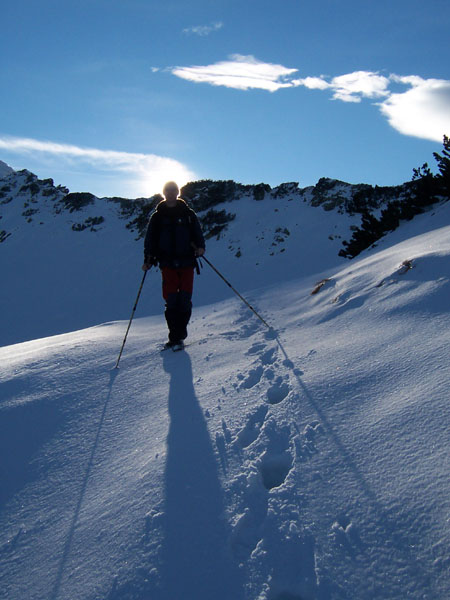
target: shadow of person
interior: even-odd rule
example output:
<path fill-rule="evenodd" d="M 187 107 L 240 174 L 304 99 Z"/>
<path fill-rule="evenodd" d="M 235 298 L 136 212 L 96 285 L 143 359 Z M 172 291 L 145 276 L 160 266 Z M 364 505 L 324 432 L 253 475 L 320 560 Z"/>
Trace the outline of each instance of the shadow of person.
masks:
<path fill-rule="evenodd" d="M 191 362 L 187 352 L 176 353 L 165 352 L 163 361 L 165 371 L 170 374 L 170 385 L 168 402 L 170 425 L 167 440 L 167 453 L 165 473 L 165 516 L 161 571 L 162 587 L 158 600 L 183 600 L 187 598 L 223 600 L 238 600 L 243 597 L 243 588 L 238 567 L 234 564 L 229 548 L 229 532 L 224 512 L 223 493 L 219 482 L 218 467 L 204 417 L 194 390 Z"/>

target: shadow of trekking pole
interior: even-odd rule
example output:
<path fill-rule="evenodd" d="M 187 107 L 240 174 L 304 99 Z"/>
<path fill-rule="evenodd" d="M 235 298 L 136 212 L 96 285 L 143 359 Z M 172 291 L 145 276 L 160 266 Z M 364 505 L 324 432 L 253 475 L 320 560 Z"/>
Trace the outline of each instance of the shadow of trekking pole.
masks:
<path fill-rule="evenodd" d="M 57 600 L 60 592 L 64 571 L 70 552 L 76 527 L 86 492 L 89 479 L 92 469 L 101 431 L 103 426 L 108 405 L 110 400 L 115 379 L 118 373 L 116 370 L 111 370 L 108 393 L 105 401 L 97 428 L 96 434 L 89 458 L 87 467 L 74 513 L 69 529 L 59 565 L 55 583 L 49 600 Z"/>
<path fill-rule="evenodd" d="M 295 367 L 278 335 L 276 335 L 275 339 L 284 357 L 283 363 L 286 368 L 290 369 L 296 379 L 299 389 L 317 415 L 323 428 L 330 437 L 342 461 L 366 497 L 368 505 L 373 509 L 378 527 L 382 530 L 385 537 L 384 545 L 388 544 L 397 557 L 401 557 L 405 570 L 412 580 L 419 572 L 423 578 L 429 581 L 429 586 L 432 590 L 435 584 L 426 569 L 417 558 L 414 553 L 414 546 L 411 546 L 408 536 L 408 532 L 403 531 L 396 520 L 395 514 L 391 513 L 383 504 L 369 484 L 368 480 L 337 433 L 336 428 L 311 393 L 301 377 L 302 372 Z M 437 597 L 432 591 L 431 596 Z"/>

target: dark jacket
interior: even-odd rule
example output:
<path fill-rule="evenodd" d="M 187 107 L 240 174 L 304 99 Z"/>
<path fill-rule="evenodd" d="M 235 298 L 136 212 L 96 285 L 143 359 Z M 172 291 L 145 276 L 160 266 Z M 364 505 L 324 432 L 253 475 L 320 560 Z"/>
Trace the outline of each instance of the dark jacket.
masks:
<path fill-rule="evenodd" d="M 178 199 L 175 207 L 169 208 L 165 201 L 160 202 L 151 216 L 144 242 L 144 260 L 149 265 L 152 258 L 157 258 L 160 267 L 178 268 L 182 267 L 195 266 L 195 248 L 205 248 L 205 243 L 198 219 L 195 213 L 182 199 Z"/>

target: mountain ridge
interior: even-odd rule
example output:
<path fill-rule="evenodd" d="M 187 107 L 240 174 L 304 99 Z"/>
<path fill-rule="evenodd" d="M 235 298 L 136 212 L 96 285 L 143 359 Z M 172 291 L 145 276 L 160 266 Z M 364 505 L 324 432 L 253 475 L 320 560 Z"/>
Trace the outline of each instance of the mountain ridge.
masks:
<path fill-rule="evenodd" d="M 23 170 L 9 173 L 0 179 L 0 256 L 4 265 L 3 272 L 7 293 L 0 296 L 0 322 L 2 333 L 0 344 L 5 345 L 61 333 L 120 318 L 127 318 L 131 301 L 139 282 L 143 250 L 142 240 L 151 210 L 163 198 L 159 195 L 133 200 L 121 198 L 99 198 L 87 192 L 73 194 L 64 186 L 55 186 L 52 179 L 41 180 L 33 173 Z M 182 188 L 182 195 L 197 212 L 207 239 L 208 258 L 242 291 L 260 288 L 266 284 L 266 272 L 272 271 L 276 261 L 277 281 L 317 275 L 342 263 L 342 244 L 361 224 L 361 211 L 371 210 L 378 215 L 393 198 L 406 199 L 411 189 L 411 182 L 392 188 L 376 188 L 362 184 L 355 185 L 324 178 L 315 186 L 301 189 L 295 181 L 272 188 L 264 184 L 244 185 L 229 181 L 204 180 L 188 184 Z M 195 284 L 194 304 L 207 304 L 226 298 L 229 291 L 205 268 Z M 155 289 L 157 276 L 152 274 L 140 308 L 147 314 L 160 314 L 162 303 L 159 290 Z"/>
<path fill-rule="evenodd" d="M 352 184 L 324 177 L 320 179 L 316 185 L 300 188 L 298 182 L 286 182 L 272 188 L 267 184 L 240 184 L 230 180 L 217 181 L 209 180 L 201 180 L 189 183 L 181 188 L 181 196 L 190 203 L 196 212 L 203 212 L 216 206 L 237 201 L 244 197 L 253 197 L 257 202 L 268 197 L 276 199 L 288 196 L 292 199 L 300 199 L 328 211 L 336 209 L 351 215 L 379 209 L 392 199 L 405 199 L 411 192 L 411 181 L 400 185 L 379 187 L 366 184 Z M 53 204 L 55 214 L 81 212 L 89 205 L 97 205 L 101 213 L 102 205 L 110 203 L 117 205 L 119 218 L 130 219 L 125 225 L 133 232 L 137 232 L 139 237 L 143 236 L 149 213 L 162 198 L 160 194 L 145 198 L 98 197 L 88 192 L 70 192 L 68 188 L 62 185 L 55 186 L 52 179 L 40 179 L 28 170 L 15 171 L 3 162 L 5 168 L 0 171 L 0 206 L 4 206 L 12 202 L 17 198 L 24 201 L 24 210 L 21 215 L 31 224 L 40 212 L 39 204 L 49 199 Z M 102 223 L 82 222 L 71 222 L 77 232 Z M 11 231 L 3 230 L 3 240 L 12 235 Z"/>

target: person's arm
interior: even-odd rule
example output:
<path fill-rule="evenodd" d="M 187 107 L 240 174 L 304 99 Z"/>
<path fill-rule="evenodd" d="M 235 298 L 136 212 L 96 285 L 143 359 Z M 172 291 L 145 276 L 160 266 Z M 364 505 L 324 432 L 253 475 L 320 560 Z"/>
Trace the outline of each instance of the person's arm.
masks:
<path fill-rule="evenodd" d="M 157 218 L 154 212 L 149 221 L 149 222 L 144 242 L 144 263 L 142 266 L 142 270 L 146 271 L 150 269 L 152 265 L 153 266 L 157 266 L 158 262 L 156 255 L 156 234 Z"/>
<path fill-rule="evenodd" d="M 205 252 L 205 242 L 204 238 L 199 221 L 195 213 L 193 215 L 193 241 L 195 249 L 195 255 L 198 257 L 202 256 Z"/>

